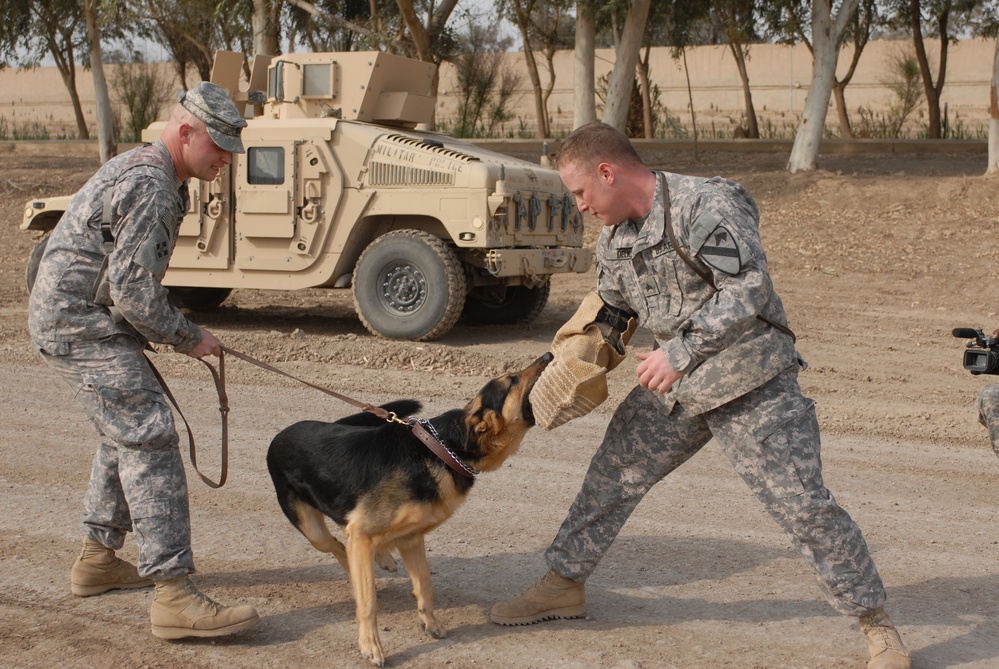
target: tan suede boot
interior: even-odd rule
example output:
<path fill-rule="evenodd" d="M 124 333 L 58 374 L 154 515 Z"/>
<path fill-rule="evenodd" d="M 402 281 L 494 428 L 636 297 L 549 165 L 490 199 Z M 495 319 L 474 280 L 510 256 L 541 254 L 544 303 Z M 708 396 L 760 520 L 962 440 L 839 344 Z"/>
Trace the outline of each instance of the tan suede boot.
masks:
<path fill-rule="evenodd" d="M 903 642 L 897 630 L 884 609 L 879 609 L 860 618 L 861 629 L 867 640 L 871 659 L 868 665 L 868 669 L 911 669 L 911 661 L 909 651 Z"/>
<path fill-rule="evenodd" d="M 490 619 L 493 623 L 501 625 L 524 625 L 537 623 L 545 620 L 578 618 L 586 616 L 585 603 L 585 591 L 582 583 L 564 577 L 551 568 L 539 581 L 519 596 L 496 604 L 491 608 Z"/>
<path fill-rule="evenodd" d="M 185 576 L 157 583 L 155 597 L 151 607 L 152 632 L 154 636 L 166 639 L 179 639 L 189 637 L 214 637 L 232 634 L 251 628 L 259 622 L 259 616 L 252 606 L 245 605 L 233 607 L 222 606 L 202 593 Z"/>
<path fill-rule="evenodd" d="M 151 579 L 139 575 L 135 566 L 128 562 L 116 557 L 114 551 L 91 539 L 86 539 L 80 556 L 75 562 L 71 570 L 71 593 L 80 597 L 87 597 L 101 594 L 110 590 L 150 587 L 153 583 Z"/>

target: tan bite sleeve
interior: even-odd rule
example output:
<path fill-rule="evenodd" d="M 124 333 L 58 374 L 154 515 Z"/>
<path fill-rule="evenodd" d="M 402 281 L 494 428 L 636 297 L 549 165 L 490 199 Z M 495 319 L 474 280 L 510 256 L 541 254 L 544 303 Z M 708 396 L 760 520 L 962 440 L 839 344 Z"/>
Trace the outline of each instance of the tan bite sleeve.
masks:
<path fill-rule="evenodd" d="M 617 366 L 624 358 L 604 336 L 604 331 L 611 332 L 610 326 L 594 322 L 604 303 L 595 291 L 586 296 L 575 314 L 557 332 L 552 343 L 553 362 L 545 369 L 532 390 L 530 400 L 537 425 L 549 430 L 588 413 L 604 401 L 608 395 L 606 373 Z M 620 334 L 622 344 L 626 346 L 637 326 L 637 321 L 633 318 L 628 321 L 628 329 Z"/>

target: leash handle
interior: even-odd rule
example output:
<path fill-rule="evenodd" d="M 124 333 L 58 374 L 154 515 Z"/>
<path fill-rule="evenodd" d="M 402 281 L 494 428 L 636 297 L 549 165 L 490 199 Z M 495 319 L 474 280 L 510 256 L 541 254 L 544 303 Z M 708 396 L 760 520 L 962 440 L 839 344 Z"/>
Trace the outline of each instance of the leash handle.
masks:
<path fill-rule="evenodd" d="M 202 473 L 198 467 L 197 462 L 196 447 L 193 432 L 178 403 L 168 386 L 165 380 L 148 356 L 144 354 L 148 365 L 162 387 L 164 392 L 183 422 L 187 431 L 189 439 L 189 456 L 196 473 L 208 486 L 215 489 L 220 488 L 224 485 L 227 479 L 228 465 L 228 415 L 229 411 L 228 398 L 225 389 L 225 348 L 220 353 L 218 370 L 208 361 L 198 358 L 209 370 L 213 378 L 218 396 L 222 423 L 221 466 L 220 477 L 217 483 Z"/>

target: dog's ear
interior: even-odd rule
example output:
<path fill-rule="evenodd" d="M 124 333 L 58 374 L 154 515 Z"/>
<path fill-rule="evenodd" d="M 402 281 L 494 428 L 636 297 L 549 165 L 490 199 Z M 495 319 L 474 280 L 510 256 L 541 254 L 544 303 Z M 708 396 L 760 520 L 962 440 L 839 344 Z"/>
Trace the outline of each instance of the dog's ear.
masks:
<path fill-rule="evenodd" d="M 492 409 L 484 409 L 479 420 L 474 429 L 477 437 L 481 437 L 487 435 L 495 435 L 500 433 L 504 428 L 505 421 L 503 417 Z"/>

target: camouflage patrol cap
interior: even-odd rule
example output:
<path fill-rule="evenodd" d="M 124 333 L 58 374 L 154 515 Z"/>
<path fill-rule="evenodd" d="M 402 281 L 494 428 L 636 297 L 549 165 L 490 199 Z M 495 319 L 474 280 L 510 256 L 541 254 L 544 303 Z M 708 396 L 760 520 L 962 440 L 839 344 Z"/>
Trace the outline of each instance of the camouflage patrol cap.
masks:
<path fill-rule="evenodd" d="M 201 82 L 194 88 L 184 93 L 179 101 L 182 106 L 204 123 L 212 140 L 221 148 L 232 153 L 245 153 L 240 137 L 241 130 L 248 124 L 223 88 L 209 82 Z"/>

